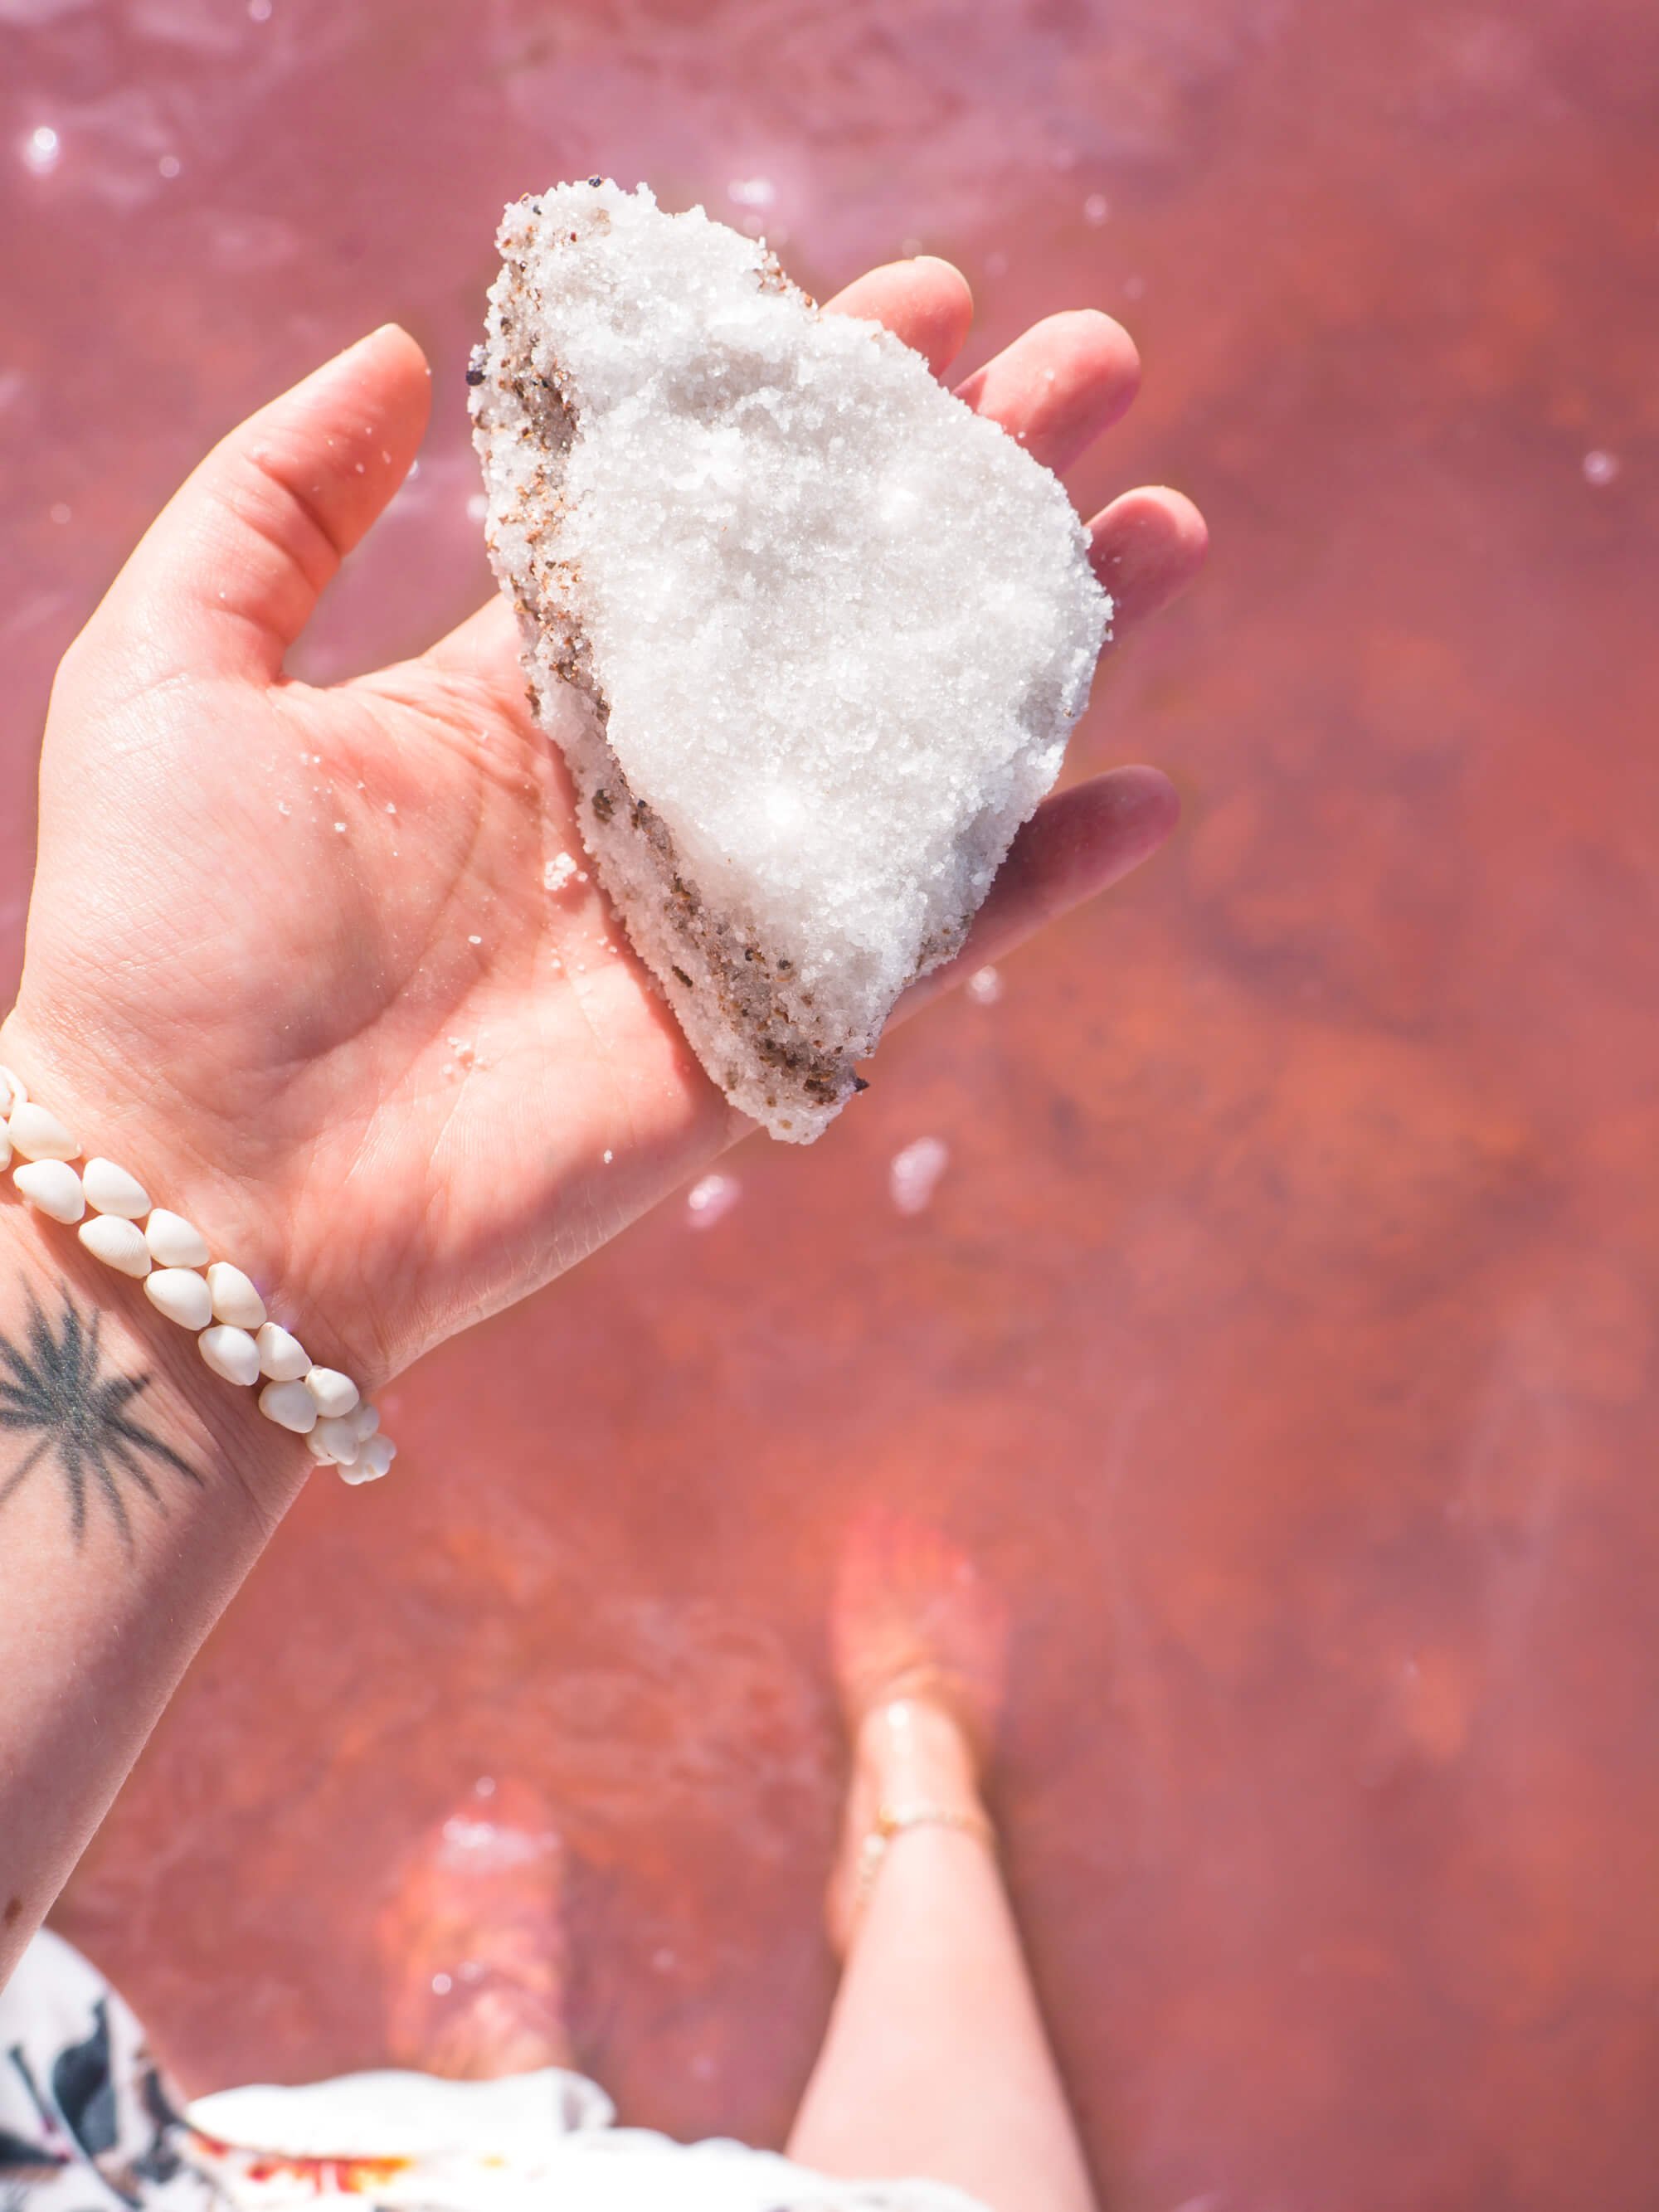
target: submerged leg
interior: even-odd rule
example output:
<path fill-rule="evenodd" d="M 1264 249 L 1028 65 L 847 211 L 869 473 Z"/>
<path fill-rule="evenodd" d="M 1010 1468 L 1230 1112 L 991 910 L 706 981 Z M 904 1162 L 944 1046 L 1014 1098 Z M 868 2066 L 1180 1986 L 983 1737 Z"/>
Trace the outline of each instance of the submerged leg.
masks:
<path fill-rule="evenodd" d="M 842 2176 L 921 2177 L 957 2184 L 997 2212 L 1092 2212 L 1094 2202 L 1082 2151 L 1045 2033 L 979 1798 L 977 1746 L 986 1740 L 1000 1683 L 1001 1620 L 965 1562 L 928 1538 L 929 1573 L 918 1577 L 915 1541 L 890 1522 L 843 1583 L 836 1621 L 838 1662 L 854 1741 L 854 1768 L 842 1844 L 829 1898 L 830 1925 L 846 1962 L 828 2031 L 787 2147 L 793 2159 Z M 933 1596 L 920 1603 L 919 1580 L 934 1583 Z M 900 1632 L 900 1600 L 911 1616 Z"/>
<path fill-rule="evenodd" d="M 375 1933 L 387 1981 L 387 2055 L 397 2064 L 450 2078 L 487 2080 L 572 2061 L 564 2014 L 565 1941 L 562 1911 L 563 1847 L 550 1811 L 533 1789 L 511 1777 L 478 1786 L 412 1853 L 397 1892 L 379 1915 Z"/>

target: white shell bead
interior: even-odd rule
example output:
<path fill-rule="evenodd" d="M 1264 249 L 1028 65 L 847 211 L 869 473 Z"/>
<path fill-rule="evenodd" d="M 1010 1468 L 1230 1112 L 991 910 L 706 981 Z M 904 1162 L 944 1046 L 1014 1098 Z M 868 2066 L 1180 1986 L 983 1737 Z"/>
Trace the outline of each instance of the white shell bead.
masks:
<path fill-rule="evenodd" d="M 11 1164 L 12 1148 L 8 1128 L 3 1121 L 0 1121 L 0 1170 Z"/>
<path fill-rule="evenodd" d="M 205 1328 L 211 1320 L 211 1304 L 204 1278 L 192 1270 L 173 1267 L 155 1269 L 144 1279 L 144 1291 L 156 1309 L 179 1325 L 197 1333 Z"/>
<path fill-rule="evenodd" d="M 380 1416 L 378 1409 L 368 1401 L 360 1401 L 349 1417 L 359 1441 L 363 1441 L 376 1432 L 380 1425 Z"/>
<path fill-rule="evenodd" d="M 257 1340 L 262 1372 L 276 1382 L 301 1382 L 313 1364 L 301 1342 L 295 1337 L 276 1323 L 267 1322 L 258 1330 Z"/>
<path fill-rule="evenodd" d="M 46 1216 L 67 1225 L 81 1221 L 86 1208 L 79 1175 L 64 1160 L 52 1157 L 16 1167 L 13 1171 L 14 1185 L 29 1203 Z"/>
<path fill-rule="evenodd" d="M 315 1404 L 301 1380 L 270 1381 L 260 1393 L 258 1402 L 261 1412 L 273 1422 L 299 1435 L 307 1435 L 317 1425 L 318 1415 Z"/>
<path fill-rule="evenodd" d="M 209 1249 L 205 1238 L 190 1222 L 163 1207 L 150 1212 L 145 1228 L 146 1239 L 153 1257 L 162 1267 L 200 1268 L 208 1263 Z"/>
<path fill-rule="evenodd" d="M 319 1421 L 316 1435 L 325 1448 L 329 1458 L 338 1465 L 349 1466 L 358 1459 L 362 1440 L 356 1435 L 349 1418 L 324 1418 Z"/>
<path fill-rule="evenodd" d="M 343 1372 L 319 1366 L 312 1366 L 305 1379 L 320 1414 L 326 1418 L 337 1418 L 349 1414 L 359 1402 L 359 1391 L 354 1382 Z"/>
<path fill-rule="evenodd" d="M 368 1468 L 374 1477 L 385 1475 L 397 1455 L 397 1446 L 389 1437 L 377 1433 L 363 1443 L 358 1455 L 357 1466 L 358 1469 Z"/>
<path fill-rule="evenodd" d="M 305 1439 L 307 1446 L 313 1459 L 325 1465 L 332 1465 L 336 1463 L 326 1444 L 322 1438 L 321 1431 L 326 1425 L 319 1421 L 318 1427 L 308 1433 Z"/>
<path fill-rule="evenodd" d="M 0 1063 L 0 1090 L 5 1094 L 0 1100 L 0 1116 L 6 1115 L 27 1101 L 27 1091 L 21 1079 L 9 1067 Z"/>
<path fill-rule="evenodd" d="M 104 1263 L 128 1275 L 142 1279 L 150 1273 L 151 1260 L 143 1231 L 134 1221 L 112 1215 L 94 1214 L 82 1224 L 78 1232 L 80 1242 Z"/>
<path fill-rule="evenodd" d="M 244 1387 L 252 1386 L 260 1376 L 259 1351 L 253 1337 L 243 1328 L 221 1324 L 204 1329 L 198 1339 L 198 1348 L 207 1366 L 228 1382 Z"/>
<path fill-rule="evenodd" d="M 386 1438 L 377 1436 L 365 1443 L 353 1466 L 338 1469 L 343 1480 L 355 1486 L 380 1478 L 386 1473 L 396 1453 L 396 1447 Z"/>
<path fill-rule="evenodd" d="M 266 1321 L 266 1308 L 252 1281 L 240 1269 L 227 1261 L 216 1262 L 208 1267 L 207 1277 L 216 1319 L 246 1331 L 258 1330 Z"/>
<path fill-rule="evenodd" d="M 77 1156 L 81 1147 L 68 1129 L 44 1108 L 27 1101 L 14 1107 L 8 1125 L 12 1146 L 27 1160 L 70 1161 Z"/>
<path fill-rule="evenodd" d="M 82 1172 L 88 1202 L 97 1212 L 137 1221 L 151 1211 L 151 1200 L 141 1183 L 129 1172 L 106 1158 L 98 1157 L 88 1161 Z"/>

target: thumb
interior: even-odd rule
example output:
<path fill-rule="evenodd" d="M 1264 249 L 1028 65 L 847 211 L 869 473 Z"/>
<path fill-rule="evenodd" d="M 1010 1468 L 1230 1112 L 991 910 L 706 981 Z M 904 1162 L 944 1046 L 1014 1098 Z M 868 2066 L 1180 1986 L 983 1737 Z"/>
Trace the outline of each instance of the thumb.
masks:
<path fill-rule="evenodd" d="M 85 641 L 100 663 L 113 650 L 125 679 L 148 685 L 183 672 L 272 682 L 345 555 L 361 540 L 403 482 L 420 443 L 429 409 L 429 371 L 418 344 L 396 325 L 386 325 L 337 356 L 231 432 L 194 471 L 141 541 L 89 624 Z"/>

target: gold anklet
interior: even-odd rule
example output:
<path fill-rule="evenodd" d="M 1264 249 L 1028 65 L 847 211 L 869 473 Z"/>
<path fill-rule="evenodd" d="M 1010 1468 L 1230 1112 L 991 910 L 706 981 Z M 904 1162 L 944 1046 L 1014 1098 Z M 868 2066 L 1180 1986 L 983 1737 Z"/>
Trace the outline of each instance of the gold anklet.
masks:
<path fill-rule="evenodd" d="M 995 1856 L 996 1838 L 989 1820 L 981 1814 L 957 1809 L 923 1801 L 894 1806 L 881 1804 L 860 1847 L 854 1905 L 854 1914 L 863 1910 L 893 1839 L 911 1829 L 926 1826 L 943 1826 L 973 1836 Z"/>

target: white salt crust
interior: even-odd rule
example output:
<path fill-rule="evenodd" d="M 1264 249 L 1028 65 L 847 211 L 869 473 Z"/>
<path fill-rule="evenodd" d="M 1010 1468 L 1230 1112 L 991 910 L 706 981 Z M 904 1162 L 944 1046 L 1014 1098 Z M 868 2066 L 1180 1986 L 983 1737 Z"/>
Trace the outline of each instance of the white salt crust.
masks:
<path fill-rule="evenodd" d="M 734 1103 L 786 1140 L 811 1141 L 840 1109 L 904 986 L 956 951 L 1016 832 L 1054 781 L 1107 630 L 1111 603 L 1089 569 L 1085 534 L 1058 480 L 937 384 L 921 358 L 875 325 L 820 313 L 759 245 L 694 211 L 674 217 L 610 183 L 563 185 L 506 210 L 485 343 L 474 356 L 472 413 L 489 497 L 487 540 L 500 581 L 518 612 L 535 708 L 571 767 L 582 834 L 603 883 L 702 1062 Z"/>

